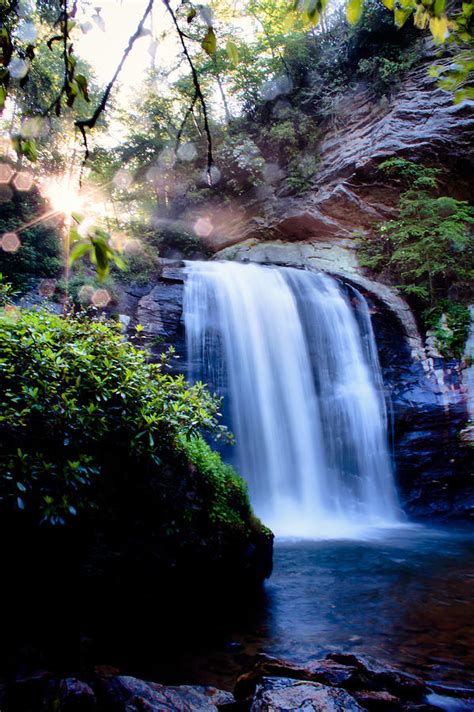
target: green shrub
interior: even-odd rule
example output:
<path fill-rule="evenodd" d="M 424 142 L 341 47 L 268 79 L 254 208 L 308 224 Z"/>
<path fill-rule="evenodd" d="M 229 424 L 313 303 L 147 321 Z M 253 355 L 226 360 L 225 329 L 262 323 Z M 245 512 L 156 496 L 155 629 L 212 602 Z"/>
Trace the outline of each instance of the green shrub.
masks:
<path fill-rule="evenodd" d="M 469 332 L 471 318 L 469 308 L 463 304 L 458 304 L 449 300 L 444 299 L 432 309 L 426 311 L 424 316 L 426 324 L 429 328 L 433 329 L 436 341 L 436 345 L 441 354 L 446 357 L 453 356 L 460 359 L 463 355 L 465 345 Z"/>
<path fill-rule="evenodd" d="M 202 429 L 215 431 L 222 437 L 226 432 L 217 425 L 218 402 L 201 383 L 189 388 L 183 376 L 171 376 L 167 371 L 166 357 L 158 364 L 149 363 L 145 352 L 139 351 L 126 342 L 117 325 L 87 318 L 64 318 L 44 311 L 4 310 L 0 314 L 0 504 L 3 511 L 23 510 L 38 520 L 60 525 L 80 512 L 96 508 L 101 479 L 113 459 L 129 464 L 133 471 L 160 472 L 164 463 L 194 455 L 219 489 L 218 503 L 225 495 L 223 489 L 227 480 L 243 495 L 237 480 L 203 444 L 186 445 L 187 438 L 198 436 Z M 204 455 L 209 463 L 205 468 Z"/>
<path fill-rule="evenodd" d="M 402 190 L 400 197 L 398 218 L 380 225 L 377 234 L 360 240 L 361 264 L 368 267 L 381 277 L 398 286 L 412 301 L 426 327 L 433 326 L 433 313 L 438 319 L 448 303 L 447 320 L 464 323 L 465 313 L 463 305 L 472 298 L 472 287 L 474 276 L 474 209 L 466 202 L 447 196 L 439 195 L 438 180 L 439 171 L 397 158 L 382 163 L 380 168 L 398 182 Z M 460 355 L 467 332 L 464 326 L 457 324 L 452 337 L 444 339 L 445 352 Z"/>

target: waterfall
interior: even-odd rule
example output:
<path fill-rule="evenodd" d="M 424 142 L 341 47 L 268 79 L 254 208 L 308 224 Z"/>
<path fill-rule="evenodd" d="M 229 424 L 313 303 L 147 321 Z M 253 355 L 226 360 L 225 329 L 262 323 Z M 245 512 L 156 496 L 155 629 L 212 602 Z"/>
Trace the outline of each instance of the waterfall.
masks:
<path fill-rule="evenodd" d="M 335 280 L 325 274 L 295 269 L 226 262 L 188 262 L 184 300 L 184 317 L 190 380 L 202 380 L 223 397 L 230 427 L 237 440 L 231 460 L 248 484 L 255 512 L 280 536 L 349 536 L 362 528 L 396 525 L 400 515 L 387 440 L 387 421 L 381 373 L 367 303 L 355 289 L 348 297 Z"/>

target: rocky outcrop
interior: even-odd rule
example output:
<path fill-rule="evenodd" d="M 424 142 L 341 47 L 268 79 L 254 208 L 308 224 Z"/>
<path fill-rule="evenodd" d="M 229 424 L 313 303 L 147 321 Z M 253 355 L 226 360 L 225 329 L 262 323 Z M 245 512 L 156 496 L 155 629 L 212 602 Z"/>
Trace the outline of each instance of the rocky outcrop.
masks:
<path fill-rule="evenodd" d="M 369 658 L 348 654 L 333 653 L 322 659 L 317 659 L 298 665 L 261 655 L 252 669 L 240 676 L 236 684 L 234 692 L 237 702 L 249 704 L 251 712 L 277 712 L 303 710 L 310 712 L 349 710 L 379 710 L 431 712 L 440 709 L 451 709 L 468 710 L 473 701 L 474 690 L 442 689 L 435 685 L 431 687 L 421 679 Z"/>
<path fill-rule="evenodd" d="M 256 662 L 237 679 L 233 693 L 210 686 L 192 685 L 170 686 L 122 675 L 116 669 L 99 666 L 82 678 L 57 679 L 52 674 L 44 672 L 20 679 L 8 686 L 3 700 L 0 691 L 0 703 L 7 712 L 49 712 L 53 709 L 59 712 L 308 712 L 375 712 L 384 710 L 392 712 L 435 712 L 439 710 L 471 710 L 474 702 L 474 690 L 446 688 L 435 684 L 426 683 L 419 678 L 374 660 L 356 655 L 334 653 L 323 659 L 316 659 L 299 665 L 261 655 L 257 657 Z"/>
<path fill-rule="evenodd" d="M 323 137 L 318 148 L 318 169 L 310 190 L 299 196 L 288 196 L 282 187 L 267 186 L 261 194 L 264 199 L 248 201 L 247 212 L 231 223 L 218 221 L 208 243 L 216 251 L 251 238 L 260 240 L 279 239 L 286 241 L 335 241 L 344 248 L 344 241 L 354 241 L 355 232 L 369 230 L 376 222 L 392 217 L 398 198 L 398 187 L 383 178 L 377 168 L 380 162 L 394 155 L 415 161 L 443 167 L 449 171 L 451 179 L 445 189 L 450 193 L 456 185 L 456 197 L 467 198 L 473 193 L 468 176 L 472 174 L 472 143 L 474 136 L 474 121 L 473 102 L 467 100 L 455 105 L 450 93 L 437 88 L 436 81 L 428 76 L 427 70 L 434 58 L 428 54 L 424 63 L 409 73 L 398 90 L 390 97 L 376 98 L 363 83 L 347 90 L 337 104 L 337 121 L 335 127 L 322 126 Z"/>
<path fill-rule="evenodd" d="M 276 241 L 259 242 L 254 239 L 223 250 L 215 256 L 219 258 L 287 266 L 293 266 L 324 271 L 348 281 L 372 294 L 389 308 L 398 318 L 405 338 L 412 352 L 413 358 L 422 360 L 426 358 L 423 343 L 413 314 L 407 303 L 395 290 L 388 286 L 370 279 L 362 274 L 358 264 L 357 257 L 353 244 L 349 240 L 286 243 L 282 240 Z"/>

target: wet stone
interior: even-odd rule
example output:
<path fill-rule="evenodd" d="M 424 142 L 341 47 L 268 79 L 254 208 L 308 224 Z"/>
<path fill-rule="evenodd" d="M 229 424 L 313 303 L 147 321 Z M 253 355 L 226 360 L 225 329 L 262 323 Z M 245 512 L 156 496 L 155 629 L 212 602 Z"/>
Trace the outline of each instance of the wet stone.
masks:
<path fill-rule="evenodd" d="M 364 710 L 349 693 L 343 690 L 326 686 L 319 683 L 283 678 L 263 678 L 262 683 L 258 686 L 249 712 L 358 712 Z"/>

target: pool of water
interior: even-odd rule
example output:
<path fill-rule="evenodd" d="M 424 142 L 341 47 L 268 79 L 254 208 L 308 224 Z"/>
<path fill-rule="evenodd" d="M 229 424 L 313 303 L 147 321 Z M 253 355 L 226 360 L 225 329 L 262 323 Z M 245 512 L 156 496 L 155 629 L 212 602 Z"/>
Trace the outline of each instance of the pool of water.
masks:
<path fill-rule="evenodd" d="M 243 665 L 259 652 L 300 662 L 334 651 L 349 651 L 373 656 L 407 671 L 422 675 L 424 679 L 452 686 L 474 686 L 474 540 L 470 532 L 449 532 L 419 527 L 380 532 L 363 540 L 329 541 L 276 541 L 274 556 L 274 573 L 266 585 L 262 600 L 235 629 L 218 643 L 191 653 L 188 660 L 180 660 L 182 676 L 229 687 Z"/>

